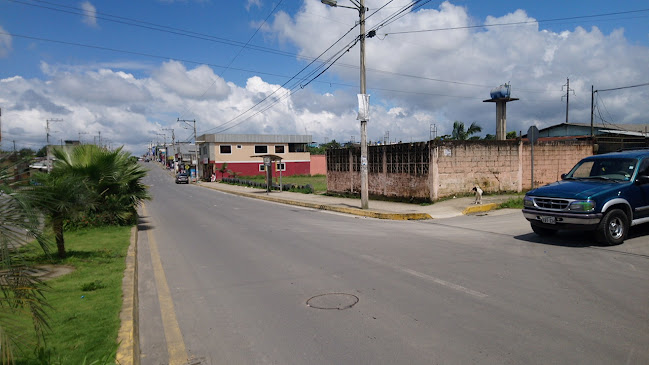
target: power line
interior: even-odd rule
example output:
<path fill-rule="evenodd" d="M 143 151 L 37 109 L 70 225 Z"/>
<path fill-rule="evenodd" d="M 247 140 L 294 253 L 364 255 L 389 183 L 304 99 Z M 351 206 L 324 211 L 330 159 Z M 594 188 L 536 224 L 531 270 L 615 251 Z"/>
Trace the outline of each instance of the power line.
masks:
<path fill-rule="evenodd" d="M 407 34 L 414 33 L 432 32 L 454 30 L 469 29 L 489 27 L 507 26 L 516 25 L 532 24 L 571 20 L 584 19 L 608 16 L 628 14 L 634 13 L 649 12 L 649 9 L 640 9 L 636 10 L 633 10 L 621 12 L 606 13 L 600 14 L 579 16 L 549 19 L 502 23 L 486 24 L 474 25 L 470 26 L 452 27 L 429 29 L 406 31 L 386 33 L 385 35 Z"/>
<path fill-rule="evenodd" d="M 596 92 L 607 91 L 619 90 L 633 88 L 645 86 L 649 86 L 649 83 L 645 83 L 641 84 L 633 85 L 629 86 L 619 87 L 615 88 L 603 89 L 596 90 Z"/>
<path fill-rule="evenodd" d="M 221 76 L 231 67 L 235 60 L 236 60 L 243 50 L 252 40 L 259 31 L 266 23 L 268 19 L 276 10 L 281 4 L 283 0 L 280 0 L 264 20 L 259 26 L 248 40 L 245 45 L 241 48 L 239 50 L 230 61 L 226 67 L 222 70 L 219 76 Z M 205 91 L 201 96 L 201 98 L 206 94 L 211 87 L 217 82 L 216 78 L 209 87 Z M 181 112 L 181 118 L 189 110 L 186 109 L 182 114 Z"/>

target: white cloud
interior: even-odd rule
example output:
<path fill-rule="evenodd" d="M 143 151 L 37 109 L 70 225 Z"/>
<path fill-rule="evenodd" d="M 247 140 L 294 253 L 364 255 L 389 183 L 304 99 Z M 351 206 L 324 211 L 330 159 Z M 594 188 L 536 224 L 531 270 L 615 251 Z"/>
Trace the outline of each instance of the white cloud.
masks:
<path fill-rule="evenodd" d="M 87 25 L 91 27 L 98 27 L 98 25 L 96 15 L 96 9 L 94 5 L 92 5 L 89 1 L 85 1 L 80 4 L 80 5 L 84 13 L 84 15 L 82 21 Z"/>
<path fill-rule="evenodd" d="M 500 17 L 488 17 L 484 20 L 472 19 L 466 8 L 445 2 L 436 9 L 425 9 L 406 15 L 387 27 L 379 29 L 376 37 L 366 40 L 367 87 L 372 96 L 372 117 L 377 115 L 377 105 L 400 111 L 399 116 L 411 116 L 421 112 L 432 117 L 429 123 L 438 124 L 440 134 L 449 133 L 454 120 L 461 120 L 468 124 L 476 120 L 483 128 L 483 133 L 495 134 L 495 106 L 481 101 L 489 98 L 489 89 L 506 82 L 512 82 L 514 95 L 522 100 L 510 104 L 508 110 L 508 130 L 525 130 L 534 123 L 546 126 L 565 121 L 565 103 L 561 99 L 561 87 L 569 76 L 575 94 L 570 97 L 570 122 L 590 122 L 590 85 L 603 88 L 636 84 L 649 74 L 649 48 L 630 45 L 621 29 L 605 35 L 597 27 L 566 29 L 558 33 L 539 29 L 539 25 L 522 9 Z M 301 56 L 315 56 L 328 47 L 358 21 L 358 14 L 352 10 L 328 7 L 315 1 L 305 1 L 299 12 L 292 17 L 285 13 L 278 14 L 266 31 L 280 42 L 295 44 Z M 615 123 L 648 122 L 646 118 L 631 117 L 649 112 L 649 106 L 639 101 L 649 96 L 649 89 L 620 90 L 626 97 L 617 102 L 604 100 Z M 398 129 L 415 135 L 405 135 L 396 139 L 428 138 L 429 126 L 410 117 L 404 127 L 395 128 L 394 117 L 382 124 L 372 123 L 368 125 L 369 139 L 377 139 L 387 130 Z M 358 83 L 358 68 L 333 67 L 329 70 L 348 83 Z M 368 30 L 394 12 L 393 8 L 374 14 L 367 22 Z M 358 45 L 338 62 L 347 65 L 358 66 Z M 529 21 L 529 25 L 497 26 L 474 29 L 462 28 L 478 24 L 498 24 Z M 407 30 L 460 28 L 419 33 L 395 34 Z M 366 5 L 371 9 L 379 9 L 381 1 L 368 0 Z M 354 30 L 345 43 L 358 35 Z M 342 44 L 333 48 L 336 52 Z"/>
<path fill-rule="evenodd" d="M 247 0 L 246 7 L 246 11 L 248 11 L 253 7 L 251 6 L 256 6 L 257 8 L 261 8 L 262 6 L 261 0 Z"/>
<path fill-rule="evenodd" d="M 7 56 L 12 48 L 12 37 L 8 34 L 3 34 L 6 33 L 5 29 L 0 26 L 0 58 L 8 57 Z"/>
<path fill-rule="evenodd" d="M 596 27 L 565 29 L 559 32 L 541 30 L 537 24 L 403 34 L 394 34 L 403 31 L 468 26 L 477 23 L 527 22 L 534 19 L 521 10 L 499 17 L 489 17 L 483 20 L 472 19 L 466 8 L 444 2 L 436 9 L 421 10 L 403 17 L 367 41 L 367 85 L 371 98 L 368 138 L 372 141 L 382 140 L 388 133 L 392 141 L 422 141 L 430 136 L 432 124 L 436 125 L 438 135 L 450 134 L 454 120 L 459 120 L 468 125 L 475 121 L 483 127 L 483 133 L 495 134 L 495 106 L 485 102 L 491 88 L 505 82 L 512 82 L 513 96 L 521 99 L 508 105 L 508 131 L 525 131 L 533 124 L 542 127 L 563 122 L 566 116 L 562 88 L 568 76 L 575 94 L 570 96 L 570 122 L 590 122 L 590 88 L 603 89 L 645 82 L 649 71 L 649 47 L 628 44 L 622 28 L 606 35 Z M 27 140 L 34 144 L 45 143 L 44 123 L 47 118 L 61 118 L 65 121 L 57 126 L 53 138 L 76 139 L 79 132 L 91 133 L 82 136 L 86 141 L 99 134 L 134 152 L 141 153 L 163 128 L 175 128 L 177 140 L 190 140 L 191 132 L 176 122 L 177 118 L 196 119 L 198 132 L 312 134 L 315 141 L 360 139 L 357 112 L 357 87 L 337 88 L 335 83 L 326 86 L 316 83 L 292 92 L 255 75 L 238 84 L 219 76 L 208 66 L 189 67 L 175 60 L 159 64 L 126 62 L 74 65 L 41 63 L 42 80 L 14 76 L 0 80 L 0 103 L 3 107 L 3 133 L 6 139 Z M 297 15 L 279 13 L 265 30 L 265 36 L 290 45 L 306 56 L 318 55 L 355 24 L 359 14 L 348 9 L 329 8 L 316 1 L 305 1 Z M 598 93 L 599 112 L 609 123 L 647 123 L 649 91 L 646 87 Z M 343 84 L 358 85 L 358 57 L 357 46 L 340 60 L 347 67 L 332 67 L 329 71 Z M 368 19 L 368 30 L 396 10 L 392 7 Z M 383 2 L 368 0 L 367 6 L 376 10 Z"/>

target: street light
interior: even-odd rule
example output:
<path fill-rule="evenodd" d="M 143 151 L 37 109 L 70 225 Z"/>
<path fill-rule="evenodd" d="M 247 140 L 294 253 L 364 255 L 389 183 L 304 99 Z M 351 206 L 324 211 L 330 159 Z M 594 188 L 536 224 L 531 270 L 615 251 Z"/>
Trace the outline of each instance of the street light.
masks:
<path fill-rule="evenodd" d="M 360 19 L 360 84 L 359 107 L 360 130 L 361 136 L 361 209 L 368 209 L 368 166 L 367 127 L 367 122 L 369 107 L 369 98 L 366 94 L 366 80 L 365 57 L 365 13 L 367 9 L 364 5 L 364 0 L 349 0 L 355 5 L 354 7 L 338 5 L 336 0 L 321 0 L 321 3 L 333 7 L 343 7 L 358 10 Z"/>

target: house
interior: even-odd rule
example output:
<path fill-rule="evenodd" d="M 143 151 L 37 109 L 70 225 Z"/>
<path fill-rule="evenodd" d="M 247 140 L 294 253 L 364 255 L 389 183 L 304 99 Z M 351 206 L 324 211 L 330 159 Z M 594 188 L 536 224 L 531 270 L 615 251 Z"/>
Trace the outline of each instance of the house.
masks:
<path fill-rule="evenodd" d="M 574 140 L 589 140 L 592 132 L 594 143 L 594 153 L 600 154 L 624 149 L 643 148 L 649 147 L 649 124 L 595 124 L 591 127 L 590 123 L 559 123 L 539 130 L 539 140 L 543 141 Z M 528 135 L 523 135 L 524 139 Z"/>
<path fill-rule="evenodd" d="M 310 175 L 310 154 L 307 147 L 312 141 L 312 135 L 267 135 L 245 134 L 205 134 L 197 137 L 199 148 L 199 175 L 204 179 L 210 179 L 213 174 L 218 178 L 227 177 L 233 174 L 247 176 L 262 175 L 266 173 L 263 156 L 274 155 L 273 173 L 280 172 L 285 176 L 294 175 Z M 219 172 L 225 163 L 228 172 Z"/>
<path fill-rule="evenodd" d="M 594 124 L 592 128 L 592 134 L 597 137 L 602 136 L 620 135 L 641 137 L 645 137 L 649 136 L 649 124 L 626 124 L 622 125 L 612 124 Z M 550 137 L 589 137 L 591 134 L 591 125 L 584 123 L 562 123 L 547 127 L 539 130 L 539 138 Z"/>

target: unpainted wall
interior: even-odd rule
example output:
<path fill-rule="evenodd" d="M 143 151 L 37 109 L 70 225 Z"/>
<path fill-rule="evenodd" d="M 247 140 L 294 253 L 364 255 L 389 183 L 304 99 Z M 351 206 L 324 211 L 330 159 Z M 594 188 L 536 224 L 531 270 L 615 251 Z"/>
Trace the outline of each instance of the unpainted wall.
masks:
<path fill-rule="evenodd" d="M 369 146 L 368 155 L 368 182 L 370 194 L 389 197 L 427 199 L 434 201 L 443 197 L 469 193 L 474 186 L 478 185 L 486 192 L 519 191 L 531 189 L 531 163 L 529 143 L 517 139 L 502 141 L 452 141 L 380 146 Z M 541 142 L 534 146 L 534 177 L 536 186 L 557 181 L 562 173 L 568 172 L 580 159 L 592 154 L 592 143 L 585 141 L 556 141 L 552 142 Z M 360 193 L 360 148 L 351 149 L 329 150 L 327 158 L 327 175 L 328 191 L 340 193 Z"/>

